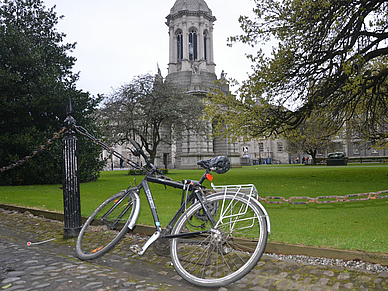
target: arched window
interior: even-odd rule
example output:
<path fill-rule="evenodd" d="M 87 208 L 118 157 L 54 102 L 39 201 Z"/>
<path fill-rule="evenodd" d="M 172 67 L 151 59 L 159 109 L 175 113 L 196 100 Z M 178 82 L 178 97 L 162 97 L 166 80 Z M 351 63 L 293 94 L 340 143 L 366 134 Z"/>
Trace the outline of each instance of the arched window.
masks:
<path fill-rule="evenodd" d="M 181 62 L 183 58 L 183 36 L 182 31 L 178 31 L 177 34 L 177 62 Z"/>
<path fill-rule="evenodd" d="M 206 31 L 208 30 L 204 31 L 204 43 L 203 41 L 204 49 L 204 59 L 207 60 L 207 45 L 208 31 Z"/>
<path fill-rule="evenodd" d="M 189 33 L 189 60 L 192 61 L 196 60 L 197 58 L 197 34 L 195 30 L 193 28 Z"/>

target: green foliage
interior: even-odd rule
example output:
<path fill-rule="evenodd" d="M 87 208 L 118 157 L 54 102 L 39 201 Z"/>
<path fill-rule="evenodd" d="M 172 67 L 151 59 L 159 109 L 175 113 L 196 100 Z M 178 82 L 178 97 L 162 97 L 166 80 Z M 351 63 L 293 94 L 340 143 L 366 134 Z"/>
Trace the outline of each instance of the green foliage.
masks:
<path fill-rule="evenodd" d="M 230 118 L 229 123 L 243 124 L 244 118 L 248 121 L 246 126 L 253 135 L 265 136 L 284 132 L 301 124 L 315 110 L 323 110 L 332 114 L 326 120 L 327 124 L 343 124 L 356 117 L 358 118 L 359 129 L 363 129 L 365 139 L 372 137 L 379 141 L 387 137 L 386 127 L 388 112 L 387 98 L 388 50 L 386 43 L 388 36 L 388 1 L 363 1 L 359 0 L 329 1 L 323 0 L 313 1 L 291 0 L 255 0 L 254 18 L 240 17 L 240 23 L 244 34 L 229 38 L 230 46 L 235 42 L 242 42 L 258 48 L 257 54 L 248 56 L 253 62 L 253 73 L 241 88 L 237 112 L 233 115 L 234 108 L 230 106 L 229 97 L 213 100 L 221 106 L 214 116 L 227 114 Z M 271 56 L 265 56 L 259 46 L 270 41 L 274 44 Z M 256 105 L 245 101 L 249 99 L 258 101 Z M 245 103 L 246 109 L 241 108 Z"/>
<path fill-rule="evenodd" d="M 7 166 L 30 154 L 37 149 L 63 127 L 63 122 L 66 116 L 66 107 L 70 97 L 73 104 L 73 115 L 76 119 L 78 124 L 94 129 L 92 115 L 99 102 L 99 98 L 92 98 L 89 94 L 76 89 L 75 84 L 79 76 L 70 72 L 76 59 L 68 55 L 76 45 L 63 43 L 64 34 L 56 31 L 55 26 L 58 22 L 58 18 L 53 8 L 46 9 L 41 0 L 24 1 L 20 0 L 7 0 L 1 2 L 0 10 L 0 167 Z M 4 172 L 0 174 L 0 184 L 24 184 L 57 183 L 62 181 L 62 163 L 61 144 L 60 139 L 23 165 Z M 98 178 L 98 173 L 102 167 L 102 163 L 98 160 L 99 150 L 80 140 L 80 175 L 82 181 L 90 181 Z"/>
<path fill-rule="evenodd" d="M 287 112 L 283 106 L 278 106 L 274 105 L 268 100 L 261 96 L 249 97 L 242 95 L 236 96 L 229 92 L 226 96 L 220 89 L 218 85 L 208 97 L 205 110 L 206 114 L 205 118 L 213 122 L 213 135 L 217 136 L 228 137 L 235 141 L 242 138 L 244 139 L 278 137 L 282 133 L 286 132 L 287 126 L 278 119 L 278 115 Z M 230 82 L 229 80 L 224 82 Z"/>
<path fill-rule="evenodd" d="M 357 80 L 363 88 L 366 96 L 361 97 L 360 101 L 354 111 L 354 117 L 347 124 L 347 134 L 354 139 L 369 141 L 374 148 L 388 148 L 388 114 L 388 80 L 385 76 L 382 81 L 379 81 L 379 90 L 377 90 L 372 86 L 365 86 L 361 80 Z M 365 65 L 363 78 L 369 79 L 372 76 L 388 70 L 388 56 L 382 56 Z M 373 123 L 368 122 L 371 117 L 376 121 Z M 373 99 L 367 97 L 374 95 L 379 97 Z"/>

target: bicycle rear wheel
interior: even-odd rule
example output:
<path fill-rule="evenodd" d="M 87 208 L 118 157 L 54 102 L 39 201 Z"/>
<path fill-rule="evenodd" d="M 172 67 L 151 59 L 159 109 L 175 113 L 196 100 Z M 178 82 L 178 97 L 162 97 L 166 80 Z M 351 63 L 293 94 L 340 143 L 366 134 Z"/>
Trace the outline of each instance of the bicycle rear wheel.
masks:
<path fill-rule="evenodd" d="M 194 204 L 179 218 L 172 231 L 172 235 L 183 233 L 201 232 L 201 235 L 186 235 L 171 240 L 171 258 L 175 269 L 184 279 L 193 284 L 206 287 L 218 287 L 225 286 L 240 279 L 253 269 L 261 257 L 265 249 L 268 235 L 265 215 L 258 205 L 257 201 L 247 196 L 234 193 L 217 193 L 207 197 L 207 205 L 213 206 L 217 203 L 219 207 L 213 218 L 217 224 L 213 225 L 210 220 L 198 219 L 197 215 L 198 211 L 203 211 L 203 206 L 199 203 Z"/>
<path fill-rule="evenodd" d="M 128 230 L 128 225 L 134 217 L 137 207 L 140 207 L 136 198 L 135 195 L 128 191 L 123 191 L 110 197 L 97 208 L 83 225 L 78 237 L 76 244 L 76 253 L 79 258 L 83 260 L 95 259 L 110 251 L 122 238 Z"/>

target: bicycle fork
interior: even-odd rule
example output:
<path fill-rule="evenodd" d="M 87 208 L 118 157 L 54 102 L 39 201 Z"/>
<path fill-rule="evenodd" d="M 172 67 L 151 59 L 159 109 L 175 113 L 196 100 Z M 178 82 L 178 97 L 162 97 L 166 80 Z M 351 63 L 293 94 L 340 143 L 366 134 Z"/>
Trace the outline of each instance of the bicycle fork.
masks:
<path fill-rule="evenodd" d="M 142 255 L 144 254 L 151 244 L 155 242 L 161 235 L 161 231 L 156 231 L 147 241 L 143 246 L 143 247 L 138 246 L 140 245 L 131 245 L 130 248 L 131 251 L 141 256 Z"/>
<path fill-rule="evenodd" d="M 155 233 L 151 236 L 145 244 L 141 248 L 138 244 L 130 246 L 130 250 L 135 253 L 139 255 L 143 255 L 152 243 L 154 243 L 161 235 L 162 230 L 161 229 L 159 220 L 157 212 L 151 192 L 148 184 L 146 180 L 143 180 L 141 185 L 146 195 L 155 223 L 156 229 L 157 229 Z M 133 224 L 131 230 L 135 225 Z M 140 206 L 139 209 L 140 211 Z"/>

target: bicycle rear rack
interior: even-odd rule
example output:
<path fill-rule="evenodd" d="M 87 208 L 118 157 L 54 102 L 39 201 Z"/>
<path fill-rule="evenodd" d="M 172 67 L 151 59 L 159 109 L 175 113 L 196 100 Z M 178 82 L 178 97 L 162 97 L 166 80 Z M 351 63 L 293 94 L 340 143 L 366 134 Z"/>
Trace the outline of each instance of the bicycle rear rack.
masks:
<path fill-rule="evenodd" d="M 259 198 L 258 192 L 256 188 L 253 184 L 237 185 L 223 185 L 215 186 L 212 182 L 211 185 L 214 191 L 224 193 L 225 196 L 228 193 L 234 193 L 234 195 L 240 195 L 238 194 L 246 195 L 250 198 L 248 199 L 253 198 L 257 200 L 258 207 L 259 206 L 263 212 L 266 219 L 267 226 L 267 230 L 270 235 L 271 231 L 271 227 L 269 215 L 264 207 L 259 201 L 260 196 Z"/>
<path fill-rule="evenodd" d="M 225 193 L 229 192 L 233 192 L 237 194 L 245 194 L 254 198 L 258 199 L 258 192 L 256 188 L 253 184 L 237 185 L 221 185 L 215 186 L 212 182 L 212 187 L 215 191 L 219 192 L 223 192 Z"/>

